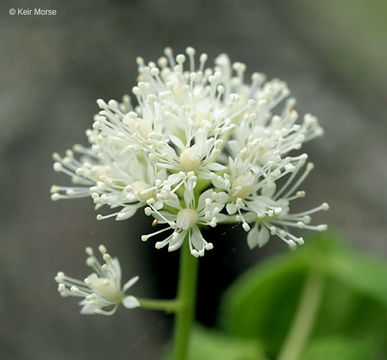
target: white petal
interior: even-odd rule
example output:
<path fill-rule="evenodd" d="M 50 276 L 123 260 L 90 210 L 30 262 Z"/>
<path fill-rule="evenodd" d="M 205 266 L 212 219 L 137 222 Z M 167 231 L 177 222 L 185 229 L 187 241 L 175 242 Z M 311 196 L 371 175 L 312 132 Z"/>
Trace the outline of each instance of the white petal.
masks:
<path fill-rule="evenodd" d="M 168 177 L 167 182 L 169 185 L 173 185 L 177 183 L 181 180 L 181 176 L 178 174 L 173 174 Z"/>
<path fill-rule="evenodd" d="M 209 170 L 216 171 L 221 171 L 226 169 L 227 167 L 218 163 L 214 163 L 216 162 L 212 163 L 211 163 L 207 165 L 207 167 Z"/>
<path fill-rule="evenodd" d="M 207 169 L 203 169 L 205 170 L 198 170 L 198 176 L 199 174 L 201 178 L 205 180 L 212 180 L 212 175 L 215 174 Z"/>
<path fill-rule="evenodd" d="M 272 197 L 275 192 L 276 188 L 276 185 L 273 183 L 269 183 L 263 187 L 262 190 L 262 195 L 268 197 Z"/>
<path fill-rule="evenodd" d="M 118 280 L 120 284 L 121 282 L 121 269 L 120 264 L 118 258 L 112 258 L 111 261 L 112 259 L 111 263 L 115 272 L 115 274 L 118 276 L 116 277 Z"/>
<path fill-rule="evenodd" d="M 200 231 L 197 226 L 195 226 L 189 239 L 194 249 L 195 249 L 198 251 L 200 251 L 204 249 L 204 239 Z"/>
<path fill-rule="evenodd" d="M 128 296 L 124 298 L 122 302 L 125 308 L 132 309 L 140 306 L 140 304 L 137 299 L 133 296 Z"/>
<path fill-rule="evenodd" d="M 125 284 L 123 287 L 123 291 L 125 292 L 127 290 L 137 282 L 139 278 L 139 276 L 136 276 L 134 277 L 127 282 Z"/>
<path fill-rule="evenodd" d="M 96 314 L 104 315 L 109 316 L 113 315 L 116 311 L 117 309 L 117 305 L 115 305 L 110 309 L 112 310 L 103 310 L 102 308 L 98 308 Z"/>
<path fill-rule="evenodd" d="M 259 247 L 263 247 L 268 241 L 270 237 L 270 235 L 269 231 L 265 226 L 261 226 L 261 230 L 259 231 L 258 238 L 258 243 Z"/>
<path fill-rule="evenodd" d="M 225 204 L 228 200 L 229 198 L 228 194 L 224 192 L 218 192 L 217 195 L 216 201 L 217 203 L 221 203 Z"/>
<path fill-rule="evenodd" d="M 83 305 L 80 313 L 83 314 L 89 315 L 91 314 L 95 314 L 95 312 L 98 308 L 99 307 L 95 305 L 85 301 L 83 301 L 79 304 Z"/>
<path fill-rule="evenodd" d="M 177 137 L 173 135 L 169 135 L 170 140 L 172 141 L 174 145 L 175 145 L 180 149 L 184 149 L 185 147 L 182 141 Z"/>
<path fill-rule="evenodd" d="M 136 212 L 138 208 L 138 206 L 127 206 L 126 208 L 116 215 L 116 220 L 121 221 L 121 220 L 125 220 L 133 216 Z"/>
<path fill-rule="evenodd" d="M 153 207 L 157 210 L 158 210 L 162 209 L 163 205 L 163 202 L 161 201 L 156 201 L 153 203 Z"/>
<path fill-rule="evenodd" d="M 194 205 L 194 198 L 195 200 L 194 193 L 193 188 L 192 188 L 189 186 L 187 186 L 184 191 L 184 201 L 186 206 L 190 207 Z"/>
<path fill-rule="evenodd" d="M 255 225 L 249 232 L 247 236 L 247 240 L 249 248 L 251 249 L 255 248 L 258 244 L 258 226 L 256 223 Z"/>
<path fill-rule="evenodd" d="M 182 244 L 184 240 L 186 234 L 187 233 L 183 231 L 179 233 L 177 237 L 172 237 L 171 241 L 169 242 L 168 251 L 172 251 L 176 250 L 181 247 Z"/>
<path fill-rule="evenodd" d="M 226 205 L 226 209 L 228 213 L 229 214 L 231 215 L 236 213 L 237 209 L 234 203 L 229 203 Z"/>
<path fill-rule="evenodd" d="M 209 189 L 205 191 L 200 195 L 198 202 L 197 211 L 201 211 L 202 209 L 206 207 L 205 202 L 206 199 L 211 197 L 212 193 L 213 193 L 213 189 Z"/>
<path fill-rule="evenodd" d="M 178 215 L 176 221 L 177 227 L 186 231 L 189 229 L 189 225 L 190 221 L 188 217 L 189 216 L 183 215 L 182 216 Z"/>
<path fill-rule="evenodd" d="M 229 146 L 231 150 L 234 154 L 238 154 L 240 151 L 240 146 L 238 141 L 234 140 L 229 140 L 231 141 L 228 141 L 227 145 Z"/>
<path fill-rule="evenodd" d="M 228 190 L 228 187 L 226 183 L 221 176 L 212 176 L 211 179 L 213 185 L 217 188 L 224 189 L 224 190 Z"/>
<path fill-rule="evenodd" d="M 87 278 L 88 282 L 90 282 L 92 288 L 94 285 L 98 280 L 98 276 L 94 273 L 90 274 Z"/>

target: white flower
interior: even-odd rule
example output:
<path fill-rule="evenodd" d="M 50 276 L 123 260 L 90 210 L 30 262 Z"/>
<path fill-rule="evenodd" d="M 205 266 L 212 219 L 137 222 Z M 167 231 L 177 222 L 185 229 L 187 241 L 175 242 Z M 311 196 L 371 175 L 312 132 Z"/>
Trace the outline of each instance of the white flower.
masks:
<path fill-rule="evenodd" d="M 316 212 L 329 209 L 328 203 L 324 203 L 310 210 L 298 213 L 290 213 L 290 204 L 291 201 L 305 196 L 305 191 L 296 191 L 313 168 L 313 163 L 308 163 L 305 167 L 304 172 L 297 178 L 298 173 L 305 163 L 306 156 L 301 156 L 296 164 L 288 170 L 281 173 L 277 171 L 275 175 L 271 174 L 266 177 L 267 181 L 262 182 L 262 186 L 254 192 L 249 193 L 245 196 L 238 197 L 235 203 L 227 203 L 227 209 L 230 214 L 238 212 L 237 219 L 243 223 L 244 230 L 248 232 L 247 240 L 250 248 L 257 246 L 263 247 L 269 239 L 269 235 L 276 235 L 291 247 L 304 243 L 303 237 L 297 237 L 290 232 L 289 228 L 295 228 L 321 231 L 326 230 L 327 225 L 323 224 L 319 225 L 310 225 L 311 219 L 310 215 Z M 278 190 L 275 181 L 287 174 L 290 174 L 287 180 Z M 254 223 L 253 227 L 250 231 L 250 223 Z M 260 184 L 256 180 L 254 184 Z"/>
<path fill-rule="evenodd" d="M 102 162 L 90 150 L 76 144 L 73 149 L 66 152 L 66 156 L 62 159 L 57 153 L 53 155 L 55 160 L 54 167 L 56 171 L 65 173 L 71 176 L 73 183 L 80 186 L 52 186 L 51 191 L 53 200 L 92 196 L 97 209 L 106 204 L 111 208 L 119 210 L 104 216 L 97 214 L 98 220 L 114 217 L 118 220 L 124 220 L 134 215 L 137 210 L 145 205 L 147 200 L 156 196 L 156 190 L 161 188 L 162 183 L 166 178 L 166 173 L 164 169 L 157 169 L 153 163 L 139 153 L 128 153 L 122 154 L 118 151 L 114 154 L 103 153 L 98 155 L 106 155 L 106 159 Z M 80 160 L 75 159 L 74 152 L 80 154 Z"/>
<path fill-rule="evenodd" d="M 97 258 L 94 256 L 93 251 L 89 246 L 86 251 L 89 256 L 85 263 L 95 271 L 82 281 L 70 277 L 61 272 L 58 273 L 55 279 L 58 284 L 58 290 L 62 297 L 73 296 L 84 298 L 80 303 L 82 307 L 81 314 L 95 314 L 112 315 L 116 310 L 121 302 L 126 308 L 131 309 L 140 306 L 138 300 L 133 296 L 124 294 L 140 278 L 137 276 L 132 278 L 121 288 L 121 270 L 119 262 L 117 258 L 112 258 L 107 252 L 105 246 L 100 245 L 99 250 L 105 263 L 101 265 Z"/>
<path fill-rule="evenodd" d="M 281 185 L 287 175 L 293 182 L 308 155 L 295 153 L 305 142 L 324 134 L 316 118 L 308 113 L 300 122 L 293 98 L 287 99 L 289 91 L 285 83 L 277 79 L 266 81 L 264 74 L 253 73 L 249 82 L 245 80 L 245 65 L 239 62 L 232 63 L 226 54 L 218 56 L 213 67 L 206 67 L 207 54 L 195 58 L 195 49 L 188 47 L 185 55 L 179 53 L 175 58 L 170 48 L 165 49 L 165 54 L 155 62 L 146 63 L 142 58 L 138 58 L 138 83 L 132 90 L 137 104 L 133 107 L 129 96 L 124 96 L 122 102 L 97 100 L 100 112 L 94 117 L 93 127 L 86 132 L 91 147 L 75 146 L 62 157 L 54 153 L 54 169 L 70 176 L 74 186 L 52 186 L 52 200 L 91 196 L 97 209 L 104 205 L 114 210 L 108 215 L 97 214 L 99 221 L 113 216 L 117 220 L 129 219 L 140 208 L 155 218 L 153 224 L 167 224 L 167 227 L 143 238 L 159 234 L 169 229 L 173 230 L 171 235 L 155 244 L 158 248 L 167 245 L 170 251 L 179 248 L 186 237 L 195 256 L 204 254 L 204 250 L 213 246 L 202 238 L 200 225 L 213 226 L 220 222 L 240 222 L 246 231 L 254 224 L 248 236 L 248 243 L 252 247 L 266 243 L 270 233 L 277 235 L 291 246 L 302 241 L 287 229 L 292 227 L 320 230 L 326 226 L 310 226 L 310 213 L 327 208 L 319 207 L 301 215 L 292 214 L 289 209 L 291 200 L 301 196 L 285 190 Z M 306 176 L 307 172 L 296 181 L 298 187 Z"/>
<path fill-rule="evenodd" d="M 183 181 L 185 187 L 184 198 L 184 207 L 181 206 L 177 196 L 172 200 L 165 203 L 174 210 L 173 211 L 155 210 L 150 200 L 149 206 L 146 210 L 146 215 L 153 215 L 159 224 L 168 224 L 168 226 L 151 234 L 142 236 L 142 240 L 145 241 L 152 237 L 168 230 L 174 230 L 166 239 L 155 243 L 156 248 L 162 248 L 168 245 L 168 251 L 174 251 L 181 247 L 185 238 L 187 237 L 191 253 L 196 257 L 204 255 L 205 250 L 209 250 L 213 248 L 213 244 L 205 240 L 201 233 L 200 226 L 208 226 L 215 227 L 217 223 L 225 220 L 227 216 L 220 213 L 224 206 L 227 196 L 225 193 L 217 193 L 210 189 L 202 193 L 197 202 L 195 201 L 194 190 L 197 179 L 191 172 Z"/>

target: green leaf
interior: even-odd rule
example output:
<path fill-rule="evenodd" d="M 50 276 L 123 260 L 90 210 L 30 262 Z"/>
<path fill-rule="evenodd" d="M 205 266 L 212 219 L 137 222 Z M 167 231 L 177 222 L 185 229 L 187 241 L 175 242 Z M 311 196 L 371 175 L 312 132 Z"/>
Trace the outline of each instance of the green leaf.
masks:
<path fill-rule="evenodd" d="M 190 347 L 188 360 L 218 359 L 227 360 L 264 360 L 262 348 L 257 341 L 252 341 L 243 339 L 233 338 L 218 332 L 200 327 L 196 327 L 193 332 Z"/>
<path fill-rule="evenodd" d="M 231 287 L 224 298 L 220 318 L 221 324 L 228 330 L 231 335 L 253 338 L 258 337 L 266 345 L 266 349 L 271 355 L 275 354 L 281 344 L 291 322 L 293 318 L 295 306 L 298 302 L 298 295 L 301 289 L 306 266 L 294 258 L 282 256 L 276 259 L 271 260 L 259 267 L 258 274 L 253 270 L 244 276 Z"/>
<path fill-rule="evenodd" d="M 356 340 L 337 337 L 329 337 L 314 340 L 309 344 L 300 360 L 370 360 L 373 358 L 371 354 L 369 346 Z"/>
<path fill-rule="evenodd" d="M 203 327 L 195 326 L 192 331 L 188 356 L 188 360 L 210 360 L 214 359 L 229 360 L 265 360 L 262 348 L 256 340 L 250 340 L 234 338 L 217 331 L 207 329 Z M 172 354 L 168 353 L 164 360 L 168 360 L 172 359 Z"/>
<path fill-rule="evenodd" d="M 293 320 L 306 277 L 311 273 L 321 273 L 326 280 L 321 304 L 312 336 L 324 336 L 334 334 L 346 335 L 373 341 L 374 345 L 387 352 L 387 264 L 382 260 L 351 251 L 333 236 L 327 233 L 313 238 L 303 248 L 268 260 L 253 268 L 235 282 L 224 295 L 219 320 L 220 324 L 230 335 L 259 339 L 270 356 L 276 356 Z"/>
<path fill-rule="evenodd" d="M 332 277 L 338 280 L 357 291 L 369 296 L 382 303 L 387 309 L 387 266 L 386 262 L 374 257 L 367 256 L 349 252 L 345 253 L 335 253 L 327 256 L 323 256 L 324 263 L 322 267 L 323 271 Z"/>

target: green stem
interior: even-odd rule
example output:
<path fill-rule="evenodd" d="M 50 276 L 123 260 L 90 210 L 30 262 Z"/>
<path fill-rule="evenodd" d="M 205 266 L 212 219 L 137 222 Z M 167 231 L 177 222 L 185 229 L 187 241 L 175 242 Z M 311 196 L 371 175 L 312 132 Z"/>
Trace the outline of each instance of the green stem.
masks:
<path fill-rule="evenodd" d="M 150 310 L 159 310 L 167 312 L 177 312 L 179 308 L 179 302 L 176 300 L 167 300 L 151 299 L 147 299 L 137 298 L 142 308 Z"/>
<path fill-rule="evenodd" d="M 305 346 L 313 327 L 320 303 L 324 285 L 324 280 L 321 274 L 311 273 L 306 280 L 299 304 L 298 305 L 293 323 L 285 340 L 282 348 L 278 357 L 278 360 L 298 360 Z"/>
<path fill-rule="evenodd" d="M 173 360 L 183 360 L 187 359 L 190 332 L 194 316 L 194 312 L 196 300 L 197 274 L 198 274 L 198 259 L 193 256 L 190 252 L 188 238 L 186 238 L 181 249 L 178 288 L 177 300 L 180 305 L 175 318 L 174 339 Z"/>

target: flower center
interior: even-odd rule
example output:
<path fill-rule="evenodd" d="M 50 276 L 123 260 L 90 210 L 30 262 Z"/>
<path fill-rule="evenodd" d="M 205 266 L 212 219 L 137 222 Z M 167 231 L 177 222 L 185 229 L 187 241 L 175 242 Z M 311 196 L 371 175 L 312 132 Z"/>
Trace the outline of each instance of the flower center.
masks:
<path fill-rule="evenodd" d="M 201 159 L 200 156 L 196 150 L 191 147 L 182 151 L 179 158 L 180 159 L 180 163 L 185 172 L 196 170 L 200 164 Z"/>
<path fill-rule="evenodd" d="M 205 122 L 210 122 L 211 119 L 210 104 L 211 103 L 207 102 L 201 101 L 203 102 L 198 103 L 195 110 L 196 114 L 195 120 L 200 126 L 202 128 Z"/>
<path fill-rule="evenodd" d="M 245 198 L 251 194 L 253 182 L 253 177 L 249 174 L 250 175 L 241 176 L 236 179 L 233 183 L 231 189 L 231 200 L 234 201 L 238 198 Z"/>
<path fill-rule="evenodd" d="M 102 181 L 102 179 L 104 176 L 108 177 L 112 177 L 112 175 L 107 169 L 104 165 L 94 165 L 92 169 L 89 174 L 90 177 L 97 182 L 100 181 Z"/>
<path fill-rule="evenodd" d="M 244 148 L 247 149 L 242 156 L 242 159 L 245 160 L 249 157 L 252 159 L 260 158 L 265 155 L 268 150 L 270 150 L 270 147 L 268 143 L 263 143 L 265 144 L 261 144 L 258 146 L 251 147 L 249 148 Z"/>
<path fill-rule="evenodd" d="M 146 183 L 147 182 L 140 181 L 136 181 L 132 183 L 133 191 L 141 201 L 146 201 L 151 198 L 155 198 L 155 194 L 154 190 L 149 190 L 152 186 Z"/>
<path fill-rule="evenodd" d="M 119 297 L 121 293 L 120 288 L 112 279 L 104 278 L 98 278 L 93 285 L 93 286 L 98 293 L 103 297 L 109 300 L 115 300 Z"/>
<path fill-rule="evenodd" d="M 200 123 L 201 127 L 205 121 L 210 121 L 211 117 L 211 116 L 210 112 L 198 112 L 196 113 L 196 117 L 195 119 L 199 125 Z"/>
<path fill-rule="evenodd" d="M 183 209 L 178 212 L 176 223 L 177 221 L 177 226 L 185 230 L 194 226 L 195 226 L 199 219 L 198 213 L 194 209 L 190 209 L 186 208 L 188 209 Z"/>
<path fill-rule="evenodd" d="M 136 133 L 136 132 L 143 138 L 147 138 L 149 134 L 152 130 L 151 126 L 144 120 L 143 119 L 138 117 L 136 118 L 129 116 L 125 116 L 124 118 L 124 122 L 129 128 L 132 133 Z"/>

